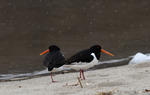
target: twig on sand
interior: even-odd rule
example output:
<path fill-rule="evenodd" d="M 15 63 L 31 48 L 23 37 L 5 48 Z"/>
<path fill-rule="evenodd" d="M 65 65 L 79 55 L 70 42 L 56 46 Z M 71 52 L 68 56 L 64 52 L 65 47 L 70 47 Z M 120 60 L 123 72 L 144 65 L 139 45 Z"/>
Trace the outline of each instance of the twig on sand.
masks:
<path fill-rule="evenodd" d="M 82 84 L 79 77 L 77 77 L 78 81 L 76 83 L 72 84 L 65 83 L 67 84 L 65 85 L 62 86 L 76 86 L 80 84 L 80 87 L 83 88 Z"/>
<path fill-rule="evenodd" d="M 73 84 L 71 84 L 65 83 L 67 84 L 62 86 L 76 86 L 80 84 L 77 82 Z"/>
<path fill-rule="evenodd" d="M 150 95 L 149 91 L 150 93 L 150 90 L 146 89 L 144 90 Z"/>
<path fill-rule="evenodd" d="M 114 95 L 112 94 L 113 92 L 116 88 L 114 88 L 109 91 L 107 92 L 98 92 L 97 95 Z"/>
<path fill-rule="evenodd" d="M 150 90 L 146 89 L 145 90 L 146 92 L 150 92 Z"/>
<path fill-rule="evenodd" d="M 79 77 L 77 77 L 78 79 L 79 84 L 80 83 L 81 88 L 83 88 L 82 84 Z"/>

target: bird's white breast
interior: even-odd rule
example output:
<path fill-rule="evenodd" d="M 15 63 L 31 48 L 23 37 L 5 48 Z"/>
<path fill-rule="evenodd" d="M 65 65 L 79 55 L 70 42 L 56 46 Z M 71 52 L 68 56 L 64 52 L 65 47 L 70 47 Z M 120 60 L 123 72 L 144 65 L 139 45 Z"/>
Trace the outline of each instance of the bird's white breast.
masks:
<path fill-rule="evenodd" d="M 93 55 L 93 59 L 90 63 L 82 62 L 77 62 L 71 63 L 74 65 L 65 65 L 63 66 L 68 67 L 72 69 L 78 70 L 83 69 L 84 70 L 88 69 L 92 67 L 98 63 L 98 61 L 94 53 L 91 53 L 92 57 Z"/>

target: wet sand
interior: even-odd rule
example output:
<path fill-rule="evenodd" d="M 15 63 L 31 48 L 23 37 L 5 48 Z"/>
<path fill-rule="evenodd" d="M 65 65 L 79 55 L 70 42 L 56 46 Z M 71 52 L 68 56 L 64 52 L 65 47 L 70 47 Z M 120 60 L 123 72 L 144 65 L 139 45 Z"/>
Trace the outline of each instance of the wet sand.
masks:
<path fill-rule="evenodd" d="M 80 85 L 75 83 L 78 81 L 77 77 L 79 76 L 79 72 L 69 73 L 56 75 L 52 78 L 59 82 L 53 83 L 51 83 L 51 81 L 50 76 L 47 76 L 36 78 L 25 80 L 19 81 L 1 82 L 0 85 L 0 95 L 48 95 L 46 94 L 53 95 L 100 95 L 100 92 L 107 92 L 111 91 L 111 95 L 150 95 L 144 90 L 146 89 L 150 89 L 149 78 L 150 80 L 150 63 L 140 63 L 142 64 L 137 64 L 127 65 L 115 67 L 108 68 L 95 70 L 87 71 L 85 73 L 86 80 L 82 80 L 81 83 L 83 87 L 82 89 Z"/>

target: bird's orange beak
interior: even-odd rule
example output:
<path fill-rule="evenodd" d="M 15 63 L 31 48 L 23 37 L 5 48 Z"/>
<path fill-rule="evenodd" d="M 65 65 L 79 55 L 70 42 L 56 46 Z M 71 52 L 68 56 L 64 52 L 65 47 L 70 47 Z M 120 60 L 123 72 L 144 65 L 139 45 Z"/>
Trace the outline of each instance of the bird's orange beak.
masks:
<path fill-rule="evenodd" d="M 103 52 L 111 56 L 115 56 L 114 55 L 103 49 L 101 49 L 101 52 Z"/>
<path fill-rule="evenodd" d="M 43 52 L 39 54 L 42 55 L 50 51 L 49 49 L 48 49 Z"/>

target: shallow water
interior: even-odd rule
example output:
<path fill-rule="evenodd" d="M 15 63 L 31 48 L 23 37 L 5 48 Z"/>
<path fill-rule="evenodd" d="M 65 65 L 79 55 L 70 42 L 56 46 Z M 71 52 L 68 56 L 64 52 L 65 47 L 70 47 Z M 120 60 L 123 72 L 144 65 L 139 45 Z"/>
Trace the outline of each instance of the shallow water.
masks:
<path fill-rule="evenodd" d="M 109 60 L 126 58 L 139 52 L 145 53 L 149 53 L 150 43 L 150 22 L 150 1 L 144 0 L 140 1 L 132 0 L 110 1 L 111 0 L 81 0 L 83 1 L 65 0 L 61 1 L 53 0 L 48 1 L 46 0 L 28 0 L 30 1 L 22 0 L 14 0 L 12 1 L 0 1 L 1 11 L 0 16 L 0 41 L 1 45 L 0 50 L 0 74 L 19 74 L 30 73 L 43 70 L 44 68 L 42 63 L 44 56 L 38 56 L 41 52 L 48 48 L 49 45 L 55 44 L 60 47 L 62 52 L 66 58 L 81 50 L 88 48 L 92 45 L 96 44 L 100 44 L 105 50 L 107 50 L 115 55 L 114 57 L 102 54 L 100 61 L 109 61 Z"/>

